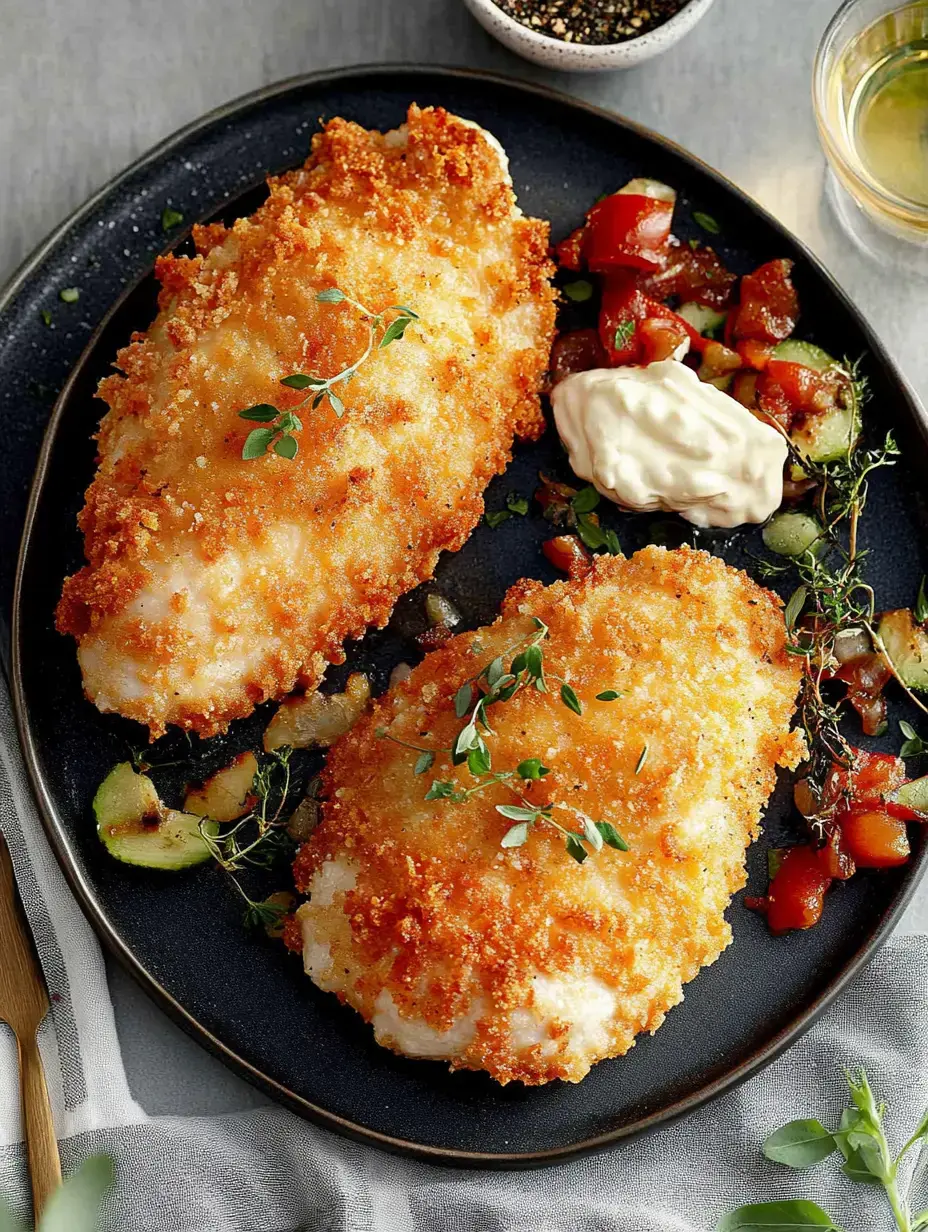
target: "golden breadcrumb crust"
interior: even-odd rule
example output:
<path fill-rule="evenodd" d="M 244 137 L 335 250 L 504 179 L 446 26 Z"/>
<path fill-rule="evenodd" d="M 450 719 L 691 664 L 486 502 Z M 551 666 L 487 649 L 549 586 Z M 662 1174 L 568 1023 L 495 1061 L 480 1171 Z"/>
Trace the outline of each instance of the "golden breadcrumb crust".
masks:
<path fill-rule="evenodd" d="M 117 372 L 100 383 L 99 395 L 110 408 L 100 424 L 98 470 L 79 520 L 88 564 L 65 582 L 56 627 L 78 639 L 86 692 L 96 704 L 146 723 L 155 737 L 172 723 L 208 736 L 300 682 L 312 687 L 346 640 L 386 621 L 398 596 L 431 575 L 440 551 L 458 549 L 481 516 L 485 483 L 507 466 L 514 436 L 536 437 L 543 428 L 538 396 L 555 324 L 547 223 L 521 216 L 501 157 L 481 130 L 437 108 L 410 107 L 407 129 L 384 135 L 335 118 L 316 136 L 305 168 L 269 181 L 270 197 L 251 217 L 193 229 L 198 256 L 159 259 L 160 315 L 117 356 Z M 334 285 L 374 311 L 405 303 L 421 316 L 402 340 L 374 353 L 340 394 L 348 410 L 342 420 L 327 406 L 303 409 L 298 456 L 241 460 L 243 441 L 252 427 L 237 411 L 260 402 L 292 409 L 304 395 L 278 384 L 290 372 L 333 375 L 360 356 L 367 330 L 353 307 L 316 303 L 316 292 Z"/>
<path fill-rule="evenodd" d="M 401 1013 L 445 1032 L 484 1002 L 474 1038 L 452 1066 L 485 1069 L 499 1081 L 579 1080 L 600 1056 L 624 1054 L 640 1031 L 654 1031 L 701 967 L 714 961 L 732 937 L 723 911 L 745 880 L 744 855 L 775 782 L 776 765 L 796 766 L 803 753 L 803 739 L 789 729 L 801 668 L 784 651 L 784 624 L 779 600 L 748 577 L 704 552 L 649 547 L 627 560 L 599 557 L 587 577 L 548 586 L 524 580 L 510 590 L 495 625 L 462 634 L 429 656 L 332 748 L 324 771 L 324 820 L 294 861 L 297 886 L 304 892 L 327 861 L 348 860 L 357 870 L 357 885 L 332 906 L 307 904 L 300 911 L 307 943 L 316 938 L 332 947 L 332 989 L 370 1021 L 385 987 Z M 563 802 L 614 825 L 631 847 L 626 854 L 608 848 L 578 866 L 553 830 L 536 826 L 523 847 L 503 852 L 499 843 L 511 824 L 494 806 L 518 801 L 503 784 L 473 796 L 464 804 L 422 799 L 432 778 L 474 785 L 466 766 L 453 769 L 446 753 L 420 778 L 412 772 L 418 753 L 376 733 L 425 747 L 448 748 L 461 726 L 452 701 L 462 683 L 532 630 L 532 616 L 551 628 L 544 650 L 547 671 L 572 681 L 584 709 L 578 717 L 559 701 L 555 682 L 547 695 L 530 688 L 489 710 L 494 771 L 537 755 L 552 772 L 521 790 L 532 803 Z M 616 992 L 619 1006 L 604 1046 L 574 1047 L 568 1019 L 549 1024 L 547 1048 L 514 1049 L 509 1014 L 533 1004 L 532 979 L 539 974 L 555 978 L 591 977 Z M 601 702 L 594 696 L 609 688 L 623 693 L 617 701 Z M 570 811 L 556 811 L 561 824 L 575 826 Z"/>

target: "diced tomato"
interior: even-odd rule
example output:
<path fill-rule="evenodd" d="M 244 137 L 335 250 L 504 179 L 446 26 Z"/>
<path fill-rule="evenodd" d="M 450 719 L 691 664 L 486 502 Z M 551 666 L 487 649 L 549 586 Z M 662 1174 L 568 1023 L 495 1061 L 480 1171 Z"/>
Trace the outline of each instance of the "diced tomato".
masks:
<path fill-rule="evenodd" d="M 638 327 L 638 337 L 641 344 L 641 361 L 645 364 L 670 358 L 679 346 L 688 342 L 689 335 L 683 323 L 664 318 L 653 317 L 643 320 Z"/>
<path fill-rule="evenodd" d="M 592 271 L 605 272 L 620 267 L 648 270 L 659 269 L 665 259 L 673 211 L 673 202 L 632 193 L 615 193 L 595 204 L 588 214 L 586 250 L 585 255 L 588 266 Z"/>
<path fill-rule="evenodd" d="M 777 382 L 770 379 L 769 375 L 766 371 L 757 374 L 755 389 L 756 406 L 766 415 L 775 420 L 788 432 L 791 428 L 798 413 L 796 407 L 783 389 Z"/>
<path fill-rule="evenodd" d="M 705 339 L 673 310 L 643 294 L 637 286 L 634 275 L 628 270 L 609 276 L 606 280 L 603 292 L 599 321 L 599 337 L 606 351 L 610 366 L 616 366 L 640 363 L 644 352 L 643 340 L 638 327 L 644 320 L 653 319 L 671 321 L 688 337 L 693 348 L 701 353 L 707 344 Z"/>
<path fill-rule="evenodd" d="M 573 497 L 577 495 L 578 489 L 550 478 L 542 472 L 538 472 L 541 484 L 534 494 L 534 498 L 541 505 L 543 509 L 551 505 L 559 505 L 569 506 Z"/>
<path fill-rule="evenodd" d="M 781 341 L 790 335 L 795 327 L 799 312 L 798 298 L 790 278 L 792 261 L 781 258 L 768 262 L 741 279 L 739 303 L 734 312 L 731 323 L 733 336 L 736 340 L 753 339 L 769 342 Z"/>
<path fill-rule="evenodd" d="M 761 371 L 766 368 L 774 352 L 773 344 L 750 338 L 737 341 L 736 348 L 746 367 Z"/>
<path fill-rule="evenodd" d="M 841 828 L 836 826 L 827 836 L 825 844 L 816 851 L 818 863 L 827 876 L 835 879 L 844 880 L 849 880 L 857 869 L 853 858 L 844 843 Z"/>
<path fill-rule="evenodd" d="M 546 541 L 542 544 L 542 550 L 546 558 L 557 568 L 567 573 L 571 579 L 579 578 L 588 572 L 592 565 L 592 556 L 576 535 L 562 535 Z"/>
<path fill-rule="evenodd" d="M 608 357 L 595 329 L 589 328 L 561 334 L 556 338 L 552 348 L 550 364 L 552 385 L 572 374 L 607 366 Z"/>
<path fill-rule="evenodd" d="M 867 654 L 841 666 L 833 677 L 848 684 L 847 698 L 861 717 L 864 734 L 873 736 L 879 733 L 886 721 L 887 706 L 881 691 L 893 676 L 883 656 L 879 654 Z"/>
<path fill-rule="evenodd" d="M 641 341 L 638 336 L 637 325 L 647 316 L 646 297 L 636 288 L 633 275 L 625 274 L 607 278 L 603 291 L 598 325 L 599 337 L 606 352 L 608 365 L 613 366 L 638 363 L 641 356 Z"/>
<path fill-rule="evenodd" d="M 852 772 L 835 762 L 823 785 L 819 802 L 815 804 L 815 798 L 811 792 L 801 791 L 801 780 L 794 792 L 798 808 L 806 815 L 804 802 L 807 798 L 814 803 L 813 811 L 832 815 L 840 822 L 843 816 L 854 809 L 886 809 L 885 798 L 908 780 L 904 761 L 891 754 L 855 749 Z"/>
<path fill-rule="evenodd" d="M 855 753 L 854 762 L 853 793 L 855 801 L 864 802 L 880 800 L 908 780 L 904 760 L 889 753 L 867 752 L 857 749 Z"/>
<path fill-rule="evenodd" d="M 738 277 L 726 269 L 713 249 L 707 247 L 693 250 L 672 237 L 668 242 L 664 264 L 656 272 L 640 276 L 638 282 L 640 289 L 651 298 L 662 300 L 676 295 L 683 301 L 692 301 L 717 309 L 724 309 L 730 304 L 732 289 Z"/>
<path fill-rule="evenodd" d="M 557 261 L 561 268 L 576 272 L 582 270 L 584 261 L 584 252 L 587 236 L 587 229 L 585 225 L 575 230 L 557 245 L 555 250 Z"/>
<path fill-rule="evenodd" d="M 873 868 L 885 868 L 898 866 L 907 862 L 910 852 L 905 822 L 891 817 L 885 810 L 865 809 L 853 809 L 842 821 L 841 827 L 843 843 L 858 867 Z"/>
<path fill-rule="evenodd" d="M 776 935 L 795 929 L 807 929 L 817 923 L 821 916 L 824 904 L 824 896 L 832 879 L 823 869 L 815 849 L 811 845 L 805 844 L 790 848 L 785 852 L 779 869 L 770 884 L 765 904 L 765 910 L 770 930 Z"/>

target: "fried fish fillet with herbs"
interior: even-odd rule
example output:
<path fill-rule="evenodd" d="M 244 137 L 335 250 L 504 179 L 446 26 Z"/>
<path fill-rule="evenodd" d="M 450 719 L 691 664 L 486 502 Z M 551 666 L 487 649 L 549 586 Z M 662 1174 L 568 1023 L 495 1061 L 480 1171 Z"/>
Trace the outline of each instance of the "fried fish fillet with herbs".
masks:
<path fill-rule="evenodd" d="M 433 653 L 332 748 L 324 775 L 323 820 L 296 856 L 296 885 L 309 896 L 287 932 L 314 983 L 355 1007 L 372 1024 L 378 1042 L 408 1056 L 448 1059 L 453 1067 L 484 1069 L 502 1083 L 581 1079 L 597 1060 L 626 1053 L 640 1031 L 654 1032 L 700 968 L 713 962 L 732 939 L 724 911 L 745 880 L 745 848 L 758 831 L 760 814 L 775 784 L 775 766 L 796 766 L 803 753 L 803 739 L 789 728 L 800 677 L 799 663 L 784 652 L 785 630 L 780 601 L 743 574 L 704 552 L 648 547 L 628 560 L 599 557 L 587 577 L 548 586 L 525 580 L 510 590 L 494 625 L 463 634 Z M 514 668 L 521 684 L 511 696 L 484 706 L 488 729 L 476 722 L 492 761 L 489 775 L 451 764 L 449 751 L 493 680 L 506 694 Z M 544 693 L 533 684 L 540 665 L 529 646 L 541 649 Z M 607 845 L 624 839 L 627 852 Z"/>
<path fill-rule="evenodd" d="M 327 662 L 340 661 L 344 640 L 386 622 L 397 597 L 431 575 L 440 551 L 458 549 L 483 513 L 483 488 L 508 462 L 514 437 L 536 438 L 543 426 L 538 395 L 555 324 L 547 223 L 524 217 L 515 202 L 505 156 L 489 133 L 438 108 L 411 107 L 404 127 L 384 135 L 335 118 L 316 136 L 305 168 L 270 181 L 270 198 L 250 218 L 193 229 L 198 256 L 162 258 L 155 268 L 162 285 L 156 322 L 117 355 L 118 372 L 101 383 L 99 395 L 110 407 L 99 428 L 99 467 L 80 518 L 88 564 L 66 581 L 57 612 L 58 629 L 76 638 L 86 694 L 98 707 L 139 720 L 156 736 L 172 723 L 209 737 L 263 701 L 318 682 Z M 291 373 L 331 378 L 363 357 L 371 322 L 357 306 L 384 317 L 374 331 L 374 346 L 352 380 L 332 387 L 338 401 L 301 407 L 293 459 L 268 451 L 243 461 L 243 444 L 256 423 L 239 417 L 240 410 L 262 403 L 286 412 L 314 393 L 280 385 Z M 379 346 L 400 307 L 415 313 L 403 337 Z"/>

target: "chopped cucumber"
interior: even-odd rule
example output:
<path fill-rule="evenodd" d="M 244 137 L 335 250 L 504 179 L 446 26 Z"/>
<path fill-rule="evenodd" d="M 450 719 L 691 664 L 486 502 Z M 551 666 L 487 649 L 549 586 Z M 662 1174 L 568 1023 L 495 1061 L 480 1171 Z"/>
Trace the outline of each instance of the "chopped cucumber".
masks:
<path fill-rule="evenodd" d="M 189 790 L 184 801 L 184 812 L 201 817 L 208 817 L 217 822 L 226 823 L 236 820 L 248 812 L 255 799 L 251 791 L 258 764 L 254 753 L 248 751 L 235 758 L 232 763 L 216 772 L 199 788 Z"/>
<path fill-rule="evenodd" d="M 773 359 L 800 364 L 821 372 L 837 364 L 834 358 L 822 348 L 810 343 L 793 339 L 786 339 L 778 344 L 773 351 Z"/>
<path fill-rule="evenodd" d="M 824 549 L 824 543 L 822 527 L 816 519 L 807 513 L 795 511 L 776 514 L 764 528 L 762 532 L 763 542 L 768 549 L 776 554 L 792 558 L 799 557 L 808 551 L 818 554 Z"/>
<path fill-rule="evenodd" d="M 925 626 L 915 621 L 910 609 L 899 609 L 882 613 L 878 627 L 877 634 L 900 679 L 911 689 L 928 693 L 928 633 Z"/>
<path fill-rule="evenodd" d="M 797 450 L 811 461 L 822 464 L 836 460 L 846 454 L 856 441 L 861 432 L 861 416 L 856 392 L 852 381 L 848 378 L 843 404 L 822 415 L 811 415 L 791 433 L 791 439 Z M 773 359 L 800 364 L 819 372 L 841 366 L 829 353 L 814 344 L 794 339 L 786 339 L 777 345 L 773 353 Z"/>
<path fill-rule="evenodd" d="M 681 317 L 699 333 L 707 336 L 724 326 L 728 313 L 718 311 L 710 307 L 694 302 L 685 302 L 676 310 L 677 314 Z"/>
<path fill-rule="evenodd" d="M 892 792 L 887 798 L 890 802 L 919 813 L 928 818 L 928 776 L 907 782 Z"/>
<path fill-rule="evenodd" d="M 618 190 L 619 194 L 628 194 L 641 195 L 663 201 L 676 202 L 676 190 L 662 182 L 645 177 L 635 177 Z"/>
<path fill-rule="evenodd" d="M 176 871 L 200 863 L 209 858 L 209 850 L 199 831 L 200 817 L 167 808 L 163 805 L 153 784 L 147 776 L 137 773 L 128 761 L 114 767 L 97 790 L 93 803 L 98 835 L 111 855 L 122 862 L 138 866 Z M 215 833 L 217 828 L 210 824 L 210 832 Z"/>

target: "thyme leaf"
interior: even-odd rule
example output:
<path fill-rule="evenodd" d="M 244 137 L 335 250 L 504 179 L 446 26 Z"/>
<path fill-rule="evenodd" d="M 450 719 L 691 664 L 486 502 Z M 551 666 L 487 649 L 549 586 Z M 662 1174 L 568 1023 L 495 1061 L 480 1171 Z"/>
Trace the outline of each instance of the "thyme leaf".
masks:
<path fill-rule="evenodd" d="M 326 400 L 338 419 L 346 413 L 344 404 L 333 387 L 350 382 L 374 349 L 383 350 L 403 337 L 408 326 L 420 317 L 406 305 L 393 305 L 376 313 L 350 297 L 337 287 L 330 287 L 316 293 L 316 302 L 331 305 L 346 303 L 358 312 L 368 327 L 368 338 L 362 354 L 354 362 L 331 377 L 326 377 L 305 373 L 292 373 L 280 379 L 281 386 L 299 391 L 310 391 L 294 409 L 284 411 L 265 403 L 238 413 L 241 418 L 259 419 L 255 412 L 260 411 L 265 417 L 258 420 L 272 425 L 273 431 L 270 436 L 258 435 L 256 430 L 249 434 L 242 452 L 243 460 L 250 460 L 262 456 L 270 448 L 281 457 L 292 460 L 298 451 L 298 443 L 292 434 L 303 427 L 294 411 L 309 403 L 314 411 Z"/>

